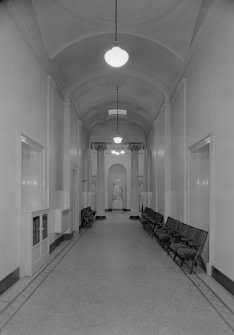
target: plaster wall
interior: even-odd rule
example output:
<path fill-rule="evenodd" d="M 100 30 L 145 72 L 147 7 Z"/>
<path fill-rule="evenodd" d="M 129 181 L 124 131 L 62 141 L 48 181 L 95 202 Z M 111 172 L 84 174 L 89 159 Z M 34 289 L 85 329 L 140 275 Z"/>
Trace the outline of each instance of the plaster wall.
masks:
<path fill-rule="evenodd" d="M 47 129 L 46 125 L 47 117 L 47 74 L 37 62 L 27 44 L 6 12 L 1 7 L 0 16 L 0 99 L 1 103 L 0 124 L 0 154 L 3 159 L 3 163 L 0 167 L 0 178 L 1 182 L 0 199 L 0 211 L 1 215 L 0 232 L 0 280 L 16 269 L 19 265 L 19 254 L 20 223 L 19 216 L 21 208 L 20 199 L 21 186 L 19 182 L 20 178 L 19 172 L 21 172 L 19 143 L 20 133 L 23 133 L 46 148 L 47 142 Z"/>
<path fill-rule="evenodd" d="M 160 213 L 165 214 L 165 156 L 166 152 L 165 145 L 165 116 L 164 112 L 161 112 L 157 120 L 156 129 L 156 141 L 157 145 L 156 156 L 156 183 L 157 205 L 157 209 Z"/>
<path fill-rule="evenodd" d="M 179 87 L 174 98 L 172 102 L 171 119 L 171 166 L 172 188 L 172 194 L 171 211 L 172 217 L 176 218 L 182 221 L 186 221 L 186 207 L 185 203 L 186 195 L 186 153 L 186 141 L 185 132 L 186 128 L 185 115 L 186 110 L 185 101 L 185 93 L 186 95 L 185 86 L 185 81 L 183 81 Z"/>
<path fill-rule="evenodd" d="M 155 210 L 157 209 L 157 203 L 156 194 L 157 190 L 156 185 L 156 124 L 155 122 L 151 130 L 146 139 L 147 150 L 148 154 L 147 156 L 148 158 L 147 162 L 148 166 L 148 170 L 149 172 L 147 178 L 148 176 L 147 192 L 151 192 L 151 199 L 150 204 L 147 205 L 151 205 L 150 207 Z"/>
<path fill-rule="evenodd" d="M 212 30 L 200 47 L 193 58 L 193 65 L 186 76 L 187 82 L 187 93 L 186 97 L 187 103 L 186 127 L 187 139 L 187 149 L 211 133 L 210 156 L 210 225 L 209 229 L 210 245 L 210 261 L 212 265 L 231 279 L 234 280 L 234 269 L 233 265 L 234 253 L 234 246 L 233 242 L 234 230 L 233 220 L 234 214 L 234 180 L 233 176 L 234 166 L 234 157 L 233 153 L 234 135 L 233 129 L 234 119 L 234 97 L 233 93 L 234 89 L 234 72 L 233 68 L 234 50 L 233 40 L 234 32 L 234 22 L 233 18 L 234 8 L 234 3 L 226 0 L 225 5 L 217 18 Z M 181 103 L 177 102 L 177 107 L 174 103 L 174 111 L 178 116 L 183 108 Z M 178 150 L 179 144 L 182 140 L 179 130 L 174 135 L 175 139 L 177 135 L 176 145 Z M 172 178 L 182 180 L 181 174 L 178 170 Z M 181 86 L 180 91 L 182 95 L 183 88 Z M 174 122 L 175 127 L 180 127 Z"/>
<path fill-rule="evenodd" d="M 148 177 L 150 180 L 150 185 L 148 185 L 148 192 L 152 192 L 152 203 L 151 207 L 155 210 L 160 211 L 163 215 L 165 211 L 165 152 L 165 122 L 164 107 L 162 107 L 159 114 L 157 119 L 154 124 L 153 127 L 147 137 L 146 144 L 147 142 L 147 149 L 149 153 L 148 158 L 148 164 L 152 165 L 149 168 L 151 179 L 148 173 Z"/>

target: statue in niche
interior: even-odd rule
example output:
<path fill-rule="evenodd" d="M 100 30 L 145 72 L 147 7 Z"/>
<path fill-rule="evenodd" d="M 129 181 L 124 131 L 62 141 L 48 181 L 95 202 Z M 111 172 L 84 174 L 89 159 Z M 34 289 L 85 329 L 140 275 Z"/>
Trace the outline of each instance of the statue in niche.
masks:
<path fill-rule="evenodd" d="M 121 200 L 122 192 L 122 186 L 120 182 L 120 178 L 117 176 L 116 176 L 113 181 L 113 189 L 112 194 L 113 200 Z"/>

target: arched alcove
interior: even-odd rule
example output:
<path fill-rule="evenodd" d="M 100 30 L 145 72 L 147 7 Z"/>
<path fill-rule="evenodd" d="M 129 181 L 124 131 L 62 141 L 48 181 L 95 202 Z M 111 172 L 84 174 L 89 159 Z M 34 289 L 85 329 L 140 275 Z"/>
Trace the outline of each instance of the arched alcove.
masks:
<path fill-rule="evenodd" d="M 110 168 L 108 174 L 108 205 L 109 209 L 112 209 L 113 195 L 113 183 L 116 178 L 118 178 L 120 182 L 122 190 L 121 194 L 121 198 L 123 207 L 122 209 L 127 208 L 127 175 L 126 168 L 121 164 L 113 164 Z"/>

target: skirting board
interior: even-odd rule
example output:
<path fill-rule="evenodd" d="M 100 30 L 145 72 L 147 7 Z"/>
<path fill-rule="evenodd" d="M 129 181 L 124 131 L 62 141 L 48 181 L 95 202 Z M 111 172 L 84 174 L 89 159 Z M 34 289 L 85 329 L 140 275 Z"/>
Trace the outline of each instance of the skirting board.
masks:
<path fill-rule="evenodd" d="M 234 282 L 229 278 L 217 269 L 214 267 L 212 267 L 212 277 L 218 282 L 228 291 L 232 294 L 234 295 Z"/>
<path fill-rule="evenodd" d="M 18 268 L 15 270 L 7 276 L 0 281 L 0 295 L 2 294 L 9 288 L 17 281 L 18 281 L 20 276 L 19 275 L 19 268 Z"/>
<path fill-rule="evenodd" d="M 138 215 L 136 216 L 130 216 L 129 219 L 134 220 L 139 220 L 140 217 Z"/>
<path fill-rule="evenodd" d="M 119 211 L 128 212 L 132 211 L 130 210 L 132 209 L 128 209 L 122 208 L 124 209 L 105 209 L 105 212 Z"/>
<path fill-rule="evenodd" d="M 106 218 L 106 216 L 96 216 L 96 220 L 105 220 Z"/>
<path fill-rule="evenodd" d="M 73 233 L 69 233 L 71 234 L 64 234 L 62 235 L 53 242 L 50 246 L 50 253 L 52 253 L 58 245 L 62 243 L 64 240 L 68 240 L 72 239 L 73 235 Z"/>

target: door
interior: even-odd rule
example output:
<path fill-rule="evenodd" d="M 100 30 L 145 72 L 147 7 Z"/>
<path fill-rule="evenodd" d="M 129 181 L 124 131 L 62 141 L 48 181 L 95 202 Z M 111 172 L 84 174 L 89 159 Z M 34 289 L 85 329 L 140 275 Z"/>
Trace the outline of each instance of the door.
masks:
<path fill-rule="evenodd" d="M 190 150 L 190 163 L 189 186 L 189 196 L 190 194 L 189 203 L 189 213 L 190 219 L 189 221 L 191 225 L 205 230 L 209 232 L 209 210 L 210 196 L 209 192 L 210 168 L 210 143 L 206 141 L 198 147 L 192 147 L 192 150 Z M 209 238 L 207 238 L 203 251 L 202 256 L 203 260 L 207 263 L 209 262 Z"/>

